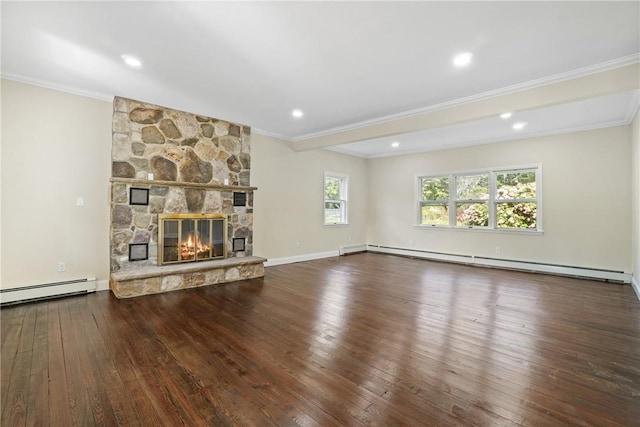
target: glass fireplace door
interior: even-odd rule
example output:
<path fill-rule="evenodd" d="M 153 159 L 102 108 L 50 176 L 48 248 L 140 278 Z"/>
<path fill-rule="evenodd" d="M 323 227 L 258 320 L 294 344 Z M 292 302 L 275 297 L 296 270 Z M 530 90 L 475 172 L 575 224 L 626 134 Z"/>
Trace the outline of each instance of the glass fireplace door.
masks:
<path fill-rule="evenodd" d="M 177 220 L 166 220 L 164 223 L 164 227 L 162 243 L 163 254 L 162 257 L 162 263 L 176 262 L 180 260 L 179 253 L 179 245 L 180 237 L 179 228 L 180 222 Z"/>
<path fill-rule="evenodd" d="M 158 241 L 158 265 L 174 263 L 198 261 L 225 257 L 226 227 L 226 216 L 215 214 L 159 214 Z"/>

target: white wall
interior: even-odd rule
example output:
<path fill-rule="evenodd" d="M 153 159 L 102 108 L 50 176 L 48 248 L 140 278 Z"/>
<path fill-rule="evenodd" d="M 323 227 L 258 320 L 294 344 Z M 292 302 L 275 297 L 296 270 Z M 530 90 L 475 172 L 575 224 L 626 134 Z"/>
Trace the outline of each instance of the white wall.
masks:
<path fill-rule="evenodd" d="M 632 124 L 632 180 L 631 185 L 632 197 L 632 248 L 633 270 L 633 276 L 632 280 L 639 299 L 640 297 L 640 111 L 638 111 Z"/>
<path fill-rule="evenodd" d="M 100 280 L 108 280 L 109 187 L 111 139 L 111 103 L 50 90 L 2 79 L 2 185 L 1 287 L 8 288 L 90 277 L 96 277 Z M 66 272 L 58 272 L 59 261 L 66 262 Z M 76 206 L 76 197 L 84 197 L 84 207 Z"/>
<path fill-rule="evenodd" d="M 258 187 L 254 197 L 254 254 L 271 260 L 338 250 L 343 245 L 366 243 L 367 191 L 367 165 L 366 160 L 326 150 L 293 151 L 289 142 L 253 133 L 251 141 L 252 164 L 251 184 Z M 349 175 L 349 226 L 323 226 L 323 190 L 324 171 L 336 172 Z"/>
<path fill-rule="evenodd" d="M 631 272 L 631 200 L 630 126 L 612 128 L 405 156 L 370 160 L 369 168 L 371 211 L 369 216 L 368 243 L 451 253 L 624 271 Z M 530 164 L 543 164 L 543 235 L 527 235 L 510 233 L 424 228 L 416 228 L 417 210 L 414 194 L 416 174 L 444 172 Z M 500 255 L 496 254 L 496 246 L 500 247 Z"/>

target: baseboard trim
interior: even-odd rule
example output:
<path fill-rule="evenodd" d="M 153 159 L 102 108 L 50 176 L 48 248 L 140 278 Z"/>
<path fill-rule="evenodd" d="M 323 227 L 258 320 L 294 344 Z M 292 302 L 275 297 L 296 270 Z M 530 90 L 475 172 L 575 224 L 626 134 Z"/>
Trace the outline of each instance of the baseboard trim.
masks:
<path fill-rule="evenodd" d="M 109 281 L 107 280 L 98 280 L 96 283 L 96 291 L 107 291 L 110 289 L 109 286 Z"/>
<path fill-rule="evenodd" d="M 338 250 L 323 252 L 306 254 L 287 257 L 269 259 L 267 262 L 263 263 L 265 267 L 301 262 L 308 261 L 325 258 L 334 257 L 338 257 L 340 254 Z"/>
<path fill-rule="evenodd" d="M 639 301 L 640 301 L 640 286 L 637 281 L 637 278 L 634 276 L 632 276 L 631 285 L 634 290 Z"/>
<path fill-rule="evenodd" d="M 377 245 L 367 245 L 367 251 L 388 254 L 467 264 L 516 270 L 527 271 L 578 277 L 627 283 L 631 283 L 631 275 L 620 271 L 616 271 L 572 266 L 558 265 L 512 260 L 507 260 L 492 258 L 453 254 L 412 249 L 392 247 Z"/>
<path fill-rule="evenodd" d="M 542 273 L 610 281 L 631 284 L 640 301 L 640 288 L 636 279 L 630 274 L 618 271 L 582 267 L 531 262 L 515 260 L 509 260 L 469 255 L 462 255 L 414 249 L 371 244 L 355 244 L 341 247 L 337 250 L 270 259 L 264 263 L 265 267 L 301 262 L 333 257 L 361 252 L 369 252 L 403 256 L 481 266 Z M 97 290 L 101 290 L 100 285 Z"/>

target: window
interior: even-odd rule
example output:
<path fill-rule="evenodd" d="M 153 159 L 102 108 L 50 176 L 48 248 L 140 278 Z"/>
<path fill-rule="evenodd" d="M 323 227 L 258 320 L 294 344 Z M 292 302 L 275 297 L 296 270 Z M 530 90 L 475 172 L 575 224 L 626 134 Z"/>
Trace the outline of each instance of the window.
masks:
<path fill-rule="evenodd" d="M 524 170 L 520 171 L 504 171 L 496 173 L 496 228 L 524 229 L 537 229 L 538 206 L 537 189 L 536 170 Z"/>
<path fill-rule="evenodd" d="M 445 225 L 449 225 L 449 177 L 435 177 L 421 178 L 421 224 Z"/>
<path fill-rule="evenodd" d="M 348 224 L 347 211 L 348 181 L 348 176 L 340 174 L 325 172 L 324 181 L 324 225 L 331 225 Z"/>
<path fill-rule="evenodd" d="M 525 230 L 541 231 L 540 215 L 541 195 L 540 187 L 541 177 L 541 165 L 531 167 L 519 167 L 418 177 L 418 200 L 420 225 L 441 226 L 450 226 L 470 228 Z"/>
<path fill-rule="evenodd" d="M 480 174 L 478 175 L 463 175 L 455 176 L 455 208 L 456 218 L 455 225 L 460 226 L 488 226 L 489 202 L 489 174 Z"/>

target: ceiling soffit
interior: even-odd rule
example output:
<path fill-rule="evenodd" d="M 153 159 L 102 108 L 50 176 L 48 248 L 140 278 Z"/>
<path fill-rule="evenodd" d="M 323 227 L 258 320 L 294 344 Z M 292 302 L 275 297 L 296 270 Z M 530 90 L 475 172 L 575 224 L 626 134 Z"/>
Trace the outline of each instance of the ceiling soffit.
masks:
<path fill-rule="evenodd" d="M 636 62 L 625 66 L 533 88 L 491 97 L 473 102 L 463 102 L 455 106 L 382 121 L 359 127 L 355 126 L 346 130 L 304 139 L 294 140 L 292 144 L 294 150 L 299 151 L 322 148 L 389 136 L 398 135 L 434 128 L 455 125 L 496 116 L 506 111 L 515 112 L 538 109 L 600 96 L 640 89 L 640 63 Z"/>

